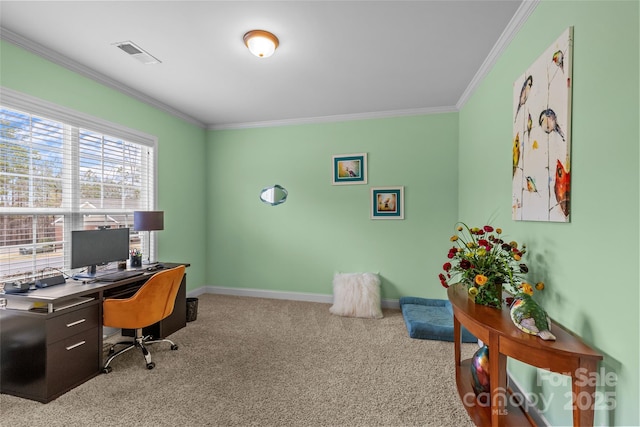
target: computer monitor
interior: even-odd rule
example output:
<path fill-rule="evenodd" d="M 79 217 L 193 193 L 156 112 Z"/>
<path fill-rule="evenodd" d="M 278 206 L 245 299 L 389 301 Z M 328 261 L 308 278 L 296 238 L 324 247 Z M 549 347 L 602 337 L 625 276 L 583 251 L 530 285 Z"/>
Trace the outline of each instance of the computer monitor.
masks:
<path fill-rule="evenodd" d="M 104 265 L 116 261 L 126 260 L 129 256 L 129 228 L 113 228 L 115 229 L 84 230 L 72 231 L 71 242 L 71 268 L 80 268 L 87 267 L 87 273 L 73 275 L 76 278 L 94 278 L 96 274 L 96 265 Z"/>

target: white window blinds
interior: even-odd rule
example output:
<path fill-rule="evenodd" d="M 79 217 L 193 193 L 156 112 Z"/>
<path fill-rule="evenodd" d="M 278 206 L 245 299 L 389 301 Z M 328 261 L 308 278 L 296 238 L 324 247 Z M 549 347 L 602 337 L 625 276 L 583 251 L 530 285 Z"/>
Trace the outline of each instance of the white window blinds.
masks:
<path fill-rule="evenodd" d="M 3 91 L 0 107 L 0 282 L 27 280 L 49 275 L 54 272 L 70 270 L 70 238 L 72 230 L 131 227 L 134 210 L 152 210 L 155 206 L 155 138 L 135 132 L 39 101 L 16 95 L 8 97 Z M 131 248 L 143 247 L 140 239 L 146 237 L 130 230 Z"/>

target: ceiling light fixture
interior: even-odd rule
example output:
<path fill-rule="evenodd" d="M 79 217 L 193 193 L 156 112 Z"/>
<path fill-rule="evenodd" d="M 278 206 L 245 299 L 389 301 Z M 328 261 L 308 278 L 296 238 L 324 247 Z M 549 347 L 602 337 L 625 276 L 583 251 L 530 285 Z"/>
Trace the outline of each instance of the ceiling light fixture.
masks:
<path fill-rule="evenodd" d="M 251 53 L 261 58 L 266 58 L 271 56 L 275 51 L 279 44 L 278 38 L 273 34 L 267 31 L 261 30 L 253 30 L 246 33 L 243 38 L 245 44 Z"/>

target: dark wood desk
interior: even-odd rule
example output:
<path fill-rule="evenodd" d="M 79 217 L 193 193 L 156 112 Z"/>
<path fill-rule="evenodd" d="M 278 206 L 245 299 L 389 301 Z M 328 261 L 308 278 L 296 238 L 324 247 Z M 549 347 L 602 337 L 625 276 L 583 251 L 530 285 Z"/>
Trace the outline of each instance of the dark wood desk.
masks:
<path fill-rule="evenodd" d="M 589 375 L 596 372 L 598 363 L 604 357 L 588 346 L 570 332 L 553 322 L 551 331 L 557 337 L 556 341 L 545 341 L 536 336 L 522 332 L 512 322 L 509 311 L 505 307 L 501 310 L 476 304 L 469 298 L 466 286 L 459 284 L 447 288 L 448 297 L 452 304 L 454 315 L 454 331 L 456 378 L 458 391 L 466 409 L 476 426 L 504 426 L 508 425 L 521 426 L 533 424 L 530 418 L 506 396 L 507 390 L 506 373 L 507 357 L 511 357 L 533 366 L 572 377 L 573 413 L 573 422 L 575 426 L 592 426 L 594 420 L 595 386 L 588 381 L 580 380 L 580 373 Z M 490 397 L 490 405 L 483 404 L 475 399 L 471 379 L 470 360 L 461 361 L 461 324 L 489 347 Z M 576 398 L 587 397 L 588 405 L 584 405 L 583 399 L 576 403 Z"/>
<path fill-rule="evenodd" d="M 68 279 L 66 284 L 35 290 L 28 293 L 3 295 L 8 301 L 7 309 L 0 311 L 0 392 L 47 403 L 100 373 L 103 365 L 102 300 L 106 298 L 131 295 L 155 273 L 145 271 L 143 275 L 109 283 L 102 282 L 88 283 Z M 178 293 L 172 315 L 160 322 L 145 329 L 145 333 L 163 339 L 186 325 L 186 273 Z M 166 269 L 188 263 L 163 263 Z M 29 306 L 35 304 L 41 306 L 39 310 L 27 310 Z"/>

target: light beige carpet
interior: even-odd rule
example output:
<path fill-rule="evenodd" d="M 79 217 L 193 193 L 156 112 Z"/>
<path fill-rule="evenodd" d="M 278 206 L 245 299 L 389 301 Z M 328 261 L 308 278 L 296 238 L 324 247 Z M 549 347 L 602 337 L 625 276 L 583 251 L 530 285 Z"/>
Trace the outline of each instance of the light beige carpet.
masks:
<path fill-rule="evenodd" d="M 181 347 L 172 352 L 167 344 L 150 346 L 156 369 L 147 370 L 139 350 L 132 350 L 114 361 L 112 373 L 96 377 L 47 404 L 43 404 L 6 395 L 0 395 L 0 425 L 5 426 L 323 426 L 467 426 L 472 425 L 455 389 L 453 343 L 409 339 L 400 310 L 383 310 L 385 318 L 377 320 L 346 318 L 331 315 L 327 304 L 206 294 L 199 296 L 198 318 L 170 337 Z M 464 344 L 463 357 L 469 357 L 478 347 L 473 344 Z"/>

